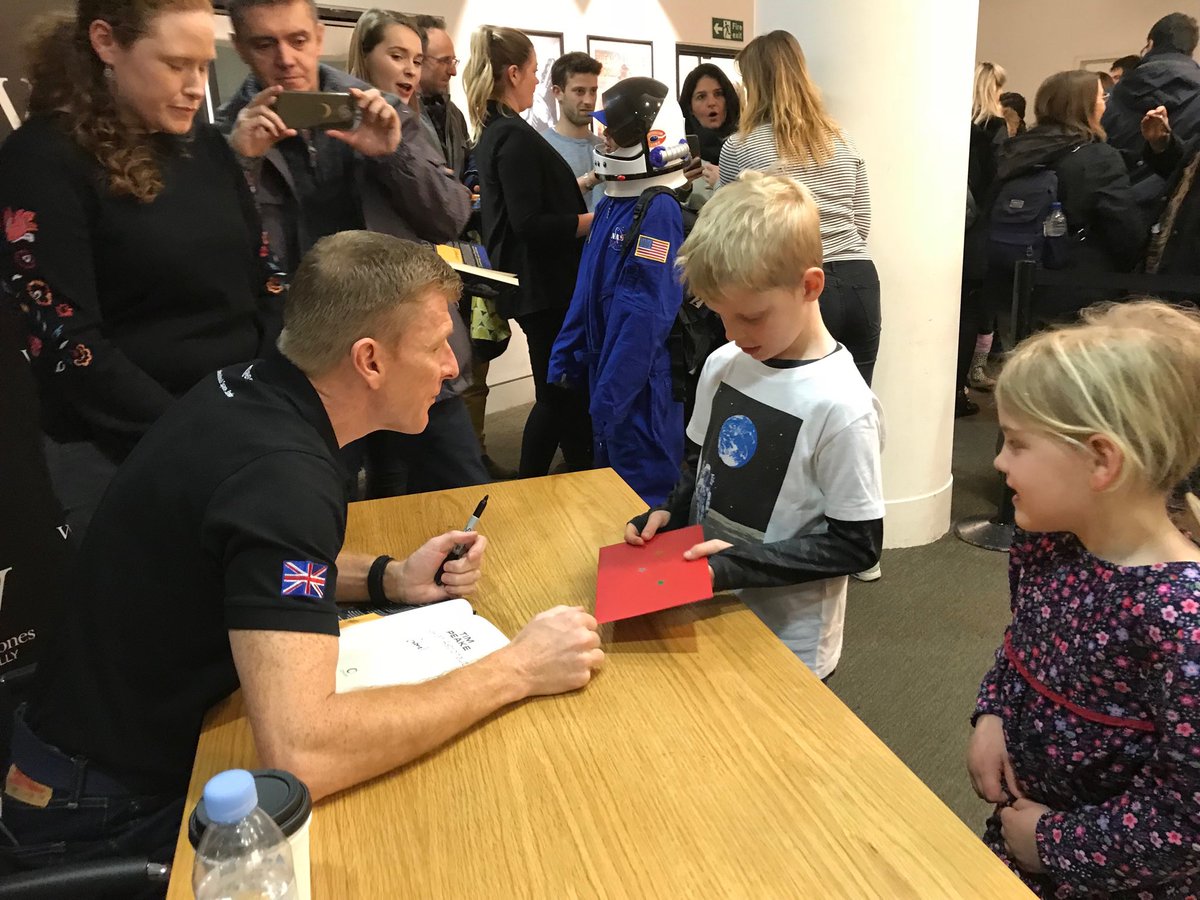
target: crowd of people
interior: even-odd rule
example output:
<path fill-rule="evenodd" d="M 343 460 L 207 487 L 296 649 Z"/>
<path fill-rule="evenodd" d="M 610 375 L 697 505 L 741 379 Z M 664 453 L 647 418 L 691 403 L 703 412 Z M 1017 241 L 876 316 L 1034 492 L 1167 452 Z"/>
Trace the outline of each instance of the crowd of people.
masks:
<path fill-rule="evenodd" d="M 296 772 L 318 800 L 413 760 L 514 701 L 584 687 L 605 660 L 595 620 L 579 607 L 557 607 L 534 618 L 503 651 L 429 683 L 335 695 L 337 603 L 429 603 L 475 590 L 488 540 L 474 531 L 436 535 L 403 559 L 343 552 L 347 501 L 547 475 L 559 450 L 569 470 L 611 464 L 646 501 L 646 513 L 613 528 L 633 545 L 691 523 L 705 528 L 688 559 L 707 559 L 714 590 L 733 590 L 820 679 L 833 678 L 841 654 L 848 576 L 875 580 L 883 540 L 882 411 L 871 387 L 881 334 L 881 283 L 868 249 L 872 200 L 863 155 L 825 107 L 796 36 L 779 30 L 753 38 L 739 54 L 740 88 L 711 63 L 689 72 L 677 98 L 692 148 L 676 162 L 650 164 L 653 124 L 668 89 L 651 78 L 626 78 L 598 97 L 599 61 L 567 52 L 547 72 L 558 115 L 541 132 L 519 115 L 533 106 L 540 61 L 522 31 L 489 25 L 474 31 L 462 73 L 466 113 L 448 95 L 460 61 L 443 19 L 368 9 L 354 30 L 346 72 L 321 62 L 323 31 L 313 0 L 229 0 L 234 45 L 251 72 L 210 126 L 197 122 L 215 46 L 210 0 L 78 0 L 76 14 L 47 21 L 32 42 L 30 118 L 0 147 L 4 293 L 22 312 L 41 404 L 45 456 L 74 541 L 71 613 L 56 625 L 30 702 L 16 711 L 4 790 L 2 858 L 24 866 L 135 852 L 165 859 L 172 853 L 202 716 L 240 685 L 262 763 Z M 972 412 L 968 389 L 995 391 L 1005 442 L 996 464 L 1018 496 L 1011 579 L 1014 618 L 979 693 L 967 765 L 976 791 L 996 806 L 984 839 L 1041 896 L 1186 896 L 1195 888 L 1199 841 L 1200 551 L 1169 515 L 1165 498 L 1200 464 L 1200 316 L 1151 300 L 1080 311 L 1107 295 L 1088 276 L 1107 273 L 1194 274 L 1200 213 L 1192 188 L 1200 162 L 1200 72 L 1195 19 L 1177 13 L 1154 24 L 1143 53 L 1116 61 L 1108 78 L 1080 70 L 1052 74 L 1037 91 L 1032 128 L 997 64 L 978 66 L 972 115 L 956 414 Z M 524 332 L 535 389 L 516 474 L 505 472 L 483 449 L 488 363 L 473 328 L 480 299 Z M 993 378 L 998 289 L 1009 283 L 1015 256 L 1080 274 L 1080 286 L 1039 294 L 1039 319 L 1059 323 L 1019 346 Z M 477 241 L 495 268 L 518 276 L 515 289 L 477 298 L 429 244 Z M 344 92 L 356 109 L 354 128 L 290 128 L 277 103 L 293 91 Z M 722 333 L 677 381 L 669 343 L 684 311 L 703 308 Z"/>
<path fill-rule="evenodd" d="M 1116 59 L 1108 72 L 1062 71 L 1043 80 L 1034 99 L 1034 128 L 1025 127 L 1025 97 L 1003 91 L 1008 76 L 1001 65 L 984 61 L 976 67 L 972 110 L 962 308 L 957 374 L 956 416 L 979 411 L 968 390 L 991 391 L 995 383 L 989 369 L 995 327 L 998 314 L 1011 300 L 1012 262 L 994 253 L 998 232 L 1010 227 L 997 208 L 1030 197 L 1017 197 L 1034 173 L 1051 173 L 1052 182 L 1041 182 L 1045 204 L 1025 203 L 1044 217 L 1051 202 L 1059 202 L 1066 221 L 1065 245 L 1048 256 L 1035 247 L 1038 264 L 1078 274 L 1078 288 L 1038 291 L 1034 305 L 1040 321 L 1067 321 L 1090 303 L 1112 297 L 1102 277 L 1110 272 L 1193 276 L 1200 270 L 1188 249 L 1200 235 L 1185 212 L 1193 180 L 1188 173 L 1193 139 L 1200 137 L 1200 69 L 1193 57 L 1198 41 L 1196 20 L 1177 12 L 1159 19 L 1151 28 L 1141 53 Z M 1029 222 L 1035 232 L 1042 220 Z"/>

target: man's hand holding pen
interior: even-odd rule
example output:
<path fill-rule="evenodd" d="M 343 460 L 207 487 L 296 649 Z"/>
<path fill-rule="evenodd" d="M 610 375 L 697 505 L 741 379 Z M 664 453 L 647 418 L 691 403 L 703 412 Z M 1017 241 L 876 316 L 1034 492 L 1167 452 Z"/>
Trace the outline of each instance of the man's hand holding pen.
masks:
<path fill-rule="evenodd" d="M 488 543 L 487 538 L 480 533 L 454 530 L 430 539 L 403 561 L 397 560 L 388 566 L 385 576 L 386 593 L 389 598 L 412 604 L 423 604 L 451 598 L 467 596 L 473 592 L 480 578 L 484 554 Z M 458 545 L 464 548 L 464 554 L 460 558 L 448 559 Z M 442 584 L 435 583 L 435 578 L 440 573 Z"/>

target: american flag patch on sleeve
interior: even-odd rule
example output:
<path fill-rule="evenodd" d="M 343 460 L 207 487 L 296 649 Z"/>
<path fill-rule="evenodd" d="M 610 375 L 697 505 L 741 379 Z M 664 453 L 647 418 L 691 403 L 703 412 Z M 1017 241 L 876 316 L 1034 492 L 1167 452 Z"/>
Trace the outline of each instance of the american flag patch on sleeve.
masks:
<path fill-rule="evenodd" d="M 634 254 L 635 256 L 666 264 L 670 247 L 670 242 L 647 236 L 639 236 Z"/>
<path fill-rule="evenodd" d="M 300 596 L 318 599 L 323 599 L 326 582 L 327 566 L 310 561 L 287 561 L 283 562 L 281 596 Z"/>

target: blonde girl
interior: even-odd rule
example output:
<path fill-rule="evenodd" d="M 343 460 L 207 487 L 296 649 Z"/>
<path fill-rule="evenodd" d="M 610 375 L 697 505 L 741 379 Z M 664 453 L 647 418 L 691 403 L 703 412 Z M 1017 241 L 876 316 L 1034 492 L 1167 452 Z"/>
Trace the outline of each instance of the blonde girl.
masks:
<path fill-rule="evenodd" d="M 967 767 L 976 793 L 997 805 L 984 839 L 1040 896 L 1184 897 L 1200 888 L 1200 550 L 1168 517 L 1167 496 L 1200 461 L 1200 321 L 1196 313 L 1144 301 L 1087 310 L 1079 324 L 1037 335 L 1018 347 L 995 388 L 1005 444 L 995 463 L 1015 492 L 1017 532 L 1010 555 L 1013 619 L 979 692 Z"/>

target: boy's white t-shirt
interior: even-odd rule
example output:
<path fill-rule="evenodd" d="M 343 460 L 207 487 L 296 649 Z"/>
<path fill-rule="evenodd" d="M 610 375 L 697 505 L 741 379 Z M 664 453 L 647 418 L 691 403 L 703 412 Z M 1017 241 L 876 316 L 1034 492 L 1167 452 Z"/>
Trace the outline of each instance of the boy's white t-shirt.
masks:
<path fill-rule="evenodd" d="M 690 521 L 705 525 L 705 536 L 737 543 L 768 543 L 829 530 L 825 517 L 848 521 L 875 520 L 885 516 L 881 485 L 882 415 L 879 402 L 863 380 L 849 352 L 841 346 L 824 358 L 781 369 L 753 359 L 731 342 L 712 353 L 699 379 L 696 403 L 686 434 L 701 447 Z M 843 576 L 784 587 L 743 589 L 735 593 L 821 678 L 836 669 L 842 648 L 847 579 Z"/>

